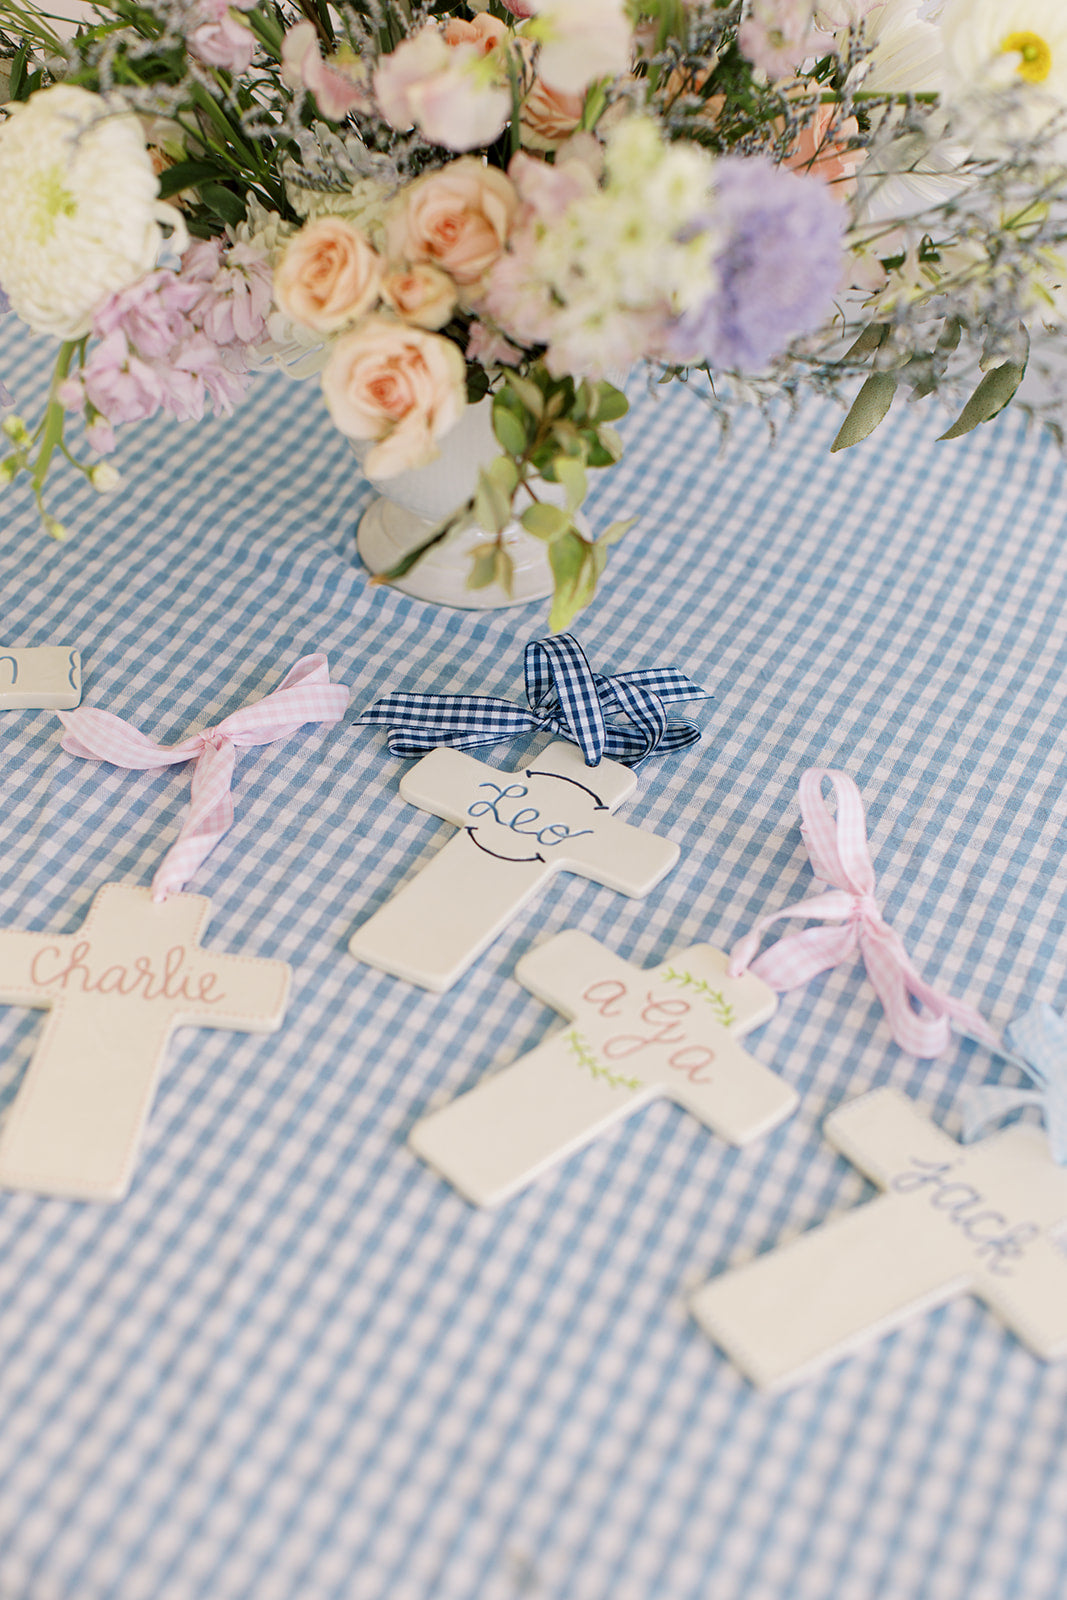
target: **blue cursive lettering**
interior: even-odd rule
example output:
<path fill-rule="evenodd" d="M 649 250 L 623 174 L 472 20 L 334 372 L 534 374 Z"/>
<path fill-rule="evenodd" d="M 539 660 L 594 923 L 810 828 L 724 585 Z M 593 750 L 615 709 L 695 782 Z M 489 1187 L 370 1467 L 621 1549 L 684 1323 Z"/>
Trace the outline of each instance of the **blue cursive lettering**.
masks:
<path fill-rule="evenodd" d="M 472 802 L 467 815 L 473 819 L 491 815 L 496 822 L 518 835 L 535 839 L 541 847 L 551 847 L 572 839 L 593 833 L 592 829 L 571 831 L 566 825 L 556 823 L 543 825 L 539 828 L 531 825 L 541 822 L 541 812 L 530 806 L 517 808 L 509 815 L 502 814 L 502 807 L 527 798 L 530 790 L 522 784 L 503 786 L 489 782 L 479 784 L 479 788 L 495 791 L 493 797 Z"/>
<path fill-rule="evenodd" d="M 1039 1236 L 1040 1228 L 1035 1223 L 1025 1222 L 1011 1226 L 1004 1214 L 988 1208 L 986 1200 L 974 1186 L 950 1177 L 955 1163 L 926 1161 L 912 1156 L 910 1170 L 897 1175 L 889 1186 L 898 1193 L 913 1193 L 925 1189 L 932 1208 L 945 1214 L 971 1244 L 975 1245 L 978 1257 L 987 1259 L 990 1271 L 999 1276 L 1011 1276 L 1013 1263 L 1021 1259 L 1025 1246 Z"/>

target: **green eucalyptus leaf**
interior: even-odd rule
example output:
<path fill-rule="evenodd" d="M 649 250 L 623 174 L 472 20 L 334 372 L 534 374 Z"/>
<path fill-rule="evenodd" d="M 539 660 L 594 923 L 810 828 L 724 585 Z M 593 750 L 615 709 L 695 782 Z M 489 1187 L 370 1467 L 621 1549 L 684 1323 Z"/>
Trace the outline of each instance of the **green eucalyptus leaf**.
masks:
<path fill-rule="evenodd" d="M 619 461 L 624 453 L 624 445 L 620 435 L 615 428 L 606 424 L 602 424 L 597 426 L 596 435 L 597 439 L 602 448 L 608 453 L 613 462 Z"/>
<path fill-rule="evenodd" d="M 539 420 L 544 411 L 545 403 L 544 396 L 536 383 L 515 373 L 508 373 L 507 386 L 518 399 L 526 411 Z"/>
<path fill-rule="evenodd" d="M 619 520 L 612 523 L 602 532 L 597 541 L 598 546 L 609 547 L 619 542 L 636 523 L 638 518 L 632 517 L 627 519 Z"/>
<path fill-rule="evenodd" d="M 517 487 L 519 480 L 519 471 L 513 459 L 507 455 L 502 455 L 495 458 L 484 470 L 495 486 L 508 496 L 509 502 Z"/>
<path fill-rule="evenodd" d="M 584 467 L 580 461 L 568 456 L 559 456 L 555 462 L 556 477 L 566 491 L 569 509 L 573 510 L 580 506 L 587 492 L 588 484 Z"/>
<path fill-rule="evenodd" d="M 1019 387 L 1026 370 L 1026 363 L 1008 361 L 1002 364 L 986 374 L 964 407 L 956 421 L 940 438 L 945 441 L 962 437 L 981 424 L 991 420 L 1008 405 Z"/>
<path fill-rule="evenodd" d="M 526 508 L 520 519 L 524 528 L 535 537 L 550 543 L 569 531 L 571 527 L 571 521 L 569 515 L 559 507 L 542 502 L 537 502 Z"/>
<path fill-rule="evenodd" d="M 590 546 L 576 532 L 570 531 L 549 546 L 549 556 L 555 582 L 555 590 L 549 621 L 551 631 L 558 632 L 566 628 L 582 605 L 581 595 L 586 586 L 583 580 L 583 572 L 590 554 Z"/>
<path fill-rule="evenodd" d="M 493 425 L 495 436 L 504 450 L 513 457 L 521 457 L 527 448 L 528 438 L 526 425 L 507 404 L 504 398 L 498 395 L 493 401 Z"/>
<path fill-rule="evenodd" d="M 864 329 L 842 358 L 843 362 L 860 360 L 876 352 L 884 341 L 888 332 L 888 326 L 884 324 L 874 323 Z"/>
<path fill-rule="evenodd" d="M 497 546 L 494 577 L 510 600 L 513 596 L 514 564 L 512 556 L 504 546 Z"/>
<path fill-rule="evenodd" d="M 472 560 L 471 569 L 466 582 L 466 587 L 471 590 L 478 590 L 486 588 L 494 582 L 497 574 L 497 545 L 493 543 L 475 547 L 471 552 Z"/>
<path fill-rule="evenodd" d="M 598 387 L 597 401 L 593 415 L 596 422 L 600 424 L 613 422 L 626 415 L 629 409 L 628 399 L 622 391 L 607 382 L 601 382 Z"/>
<path fill-rule="evenodd" d="M 892 372 L 875 372 L 868 377 L 860 390 L 852 407 L 831 447 L 831 452 L 835 453 L 855 445 L 868 437 L 885 417 L 891 406 L 897 387 L 897 378 Z"/>
<path fill-rule="evenodd" d="M 478 483 L 473 502 L 474 517 L 478 525 L 487 531 L 499 535 L 511 519 L 511 498 L 483 468 L 479 472 Z"/>

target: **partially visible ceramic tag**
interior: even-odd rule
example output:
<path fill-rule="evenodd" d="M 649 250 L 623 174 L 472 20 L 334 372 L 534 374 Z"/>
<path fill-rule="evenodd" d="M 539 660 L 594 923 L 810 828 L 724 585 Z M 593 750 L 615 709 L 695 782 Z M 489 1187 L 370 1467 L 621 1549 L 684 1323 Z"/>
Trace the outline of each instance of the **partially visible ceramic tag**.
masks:
<path fill-rule="evenodd" d="M 739 1146 L 763 1135 L 791 1114 L 798 1100 L 793 1090 L 741 1048 L 736 1039 L 766 1021 L 776 1010 L 775 994 L 756 977 L 727 978 L 725 955 L 707 946 L 696 946 L 652 972 L 633 967 L 578 930 L 570 930 L 553 938 L 518 962 L 515 976 L 530 991 L 573 1021 L 524 1057 L 413 1126 L 410 1146 L 470 1202 L 488 1207 L 504 1201 L 605 1130 L 660 1096 L 672 1099 L 729 1142 Z"/>
<path fill-rule="evenodd" d="M 17 649 L 0 647 L 0 710 L 27 709 L 69 709 L 77 706 L 81 698 L 81 664 L 79 650 L 65 646 L 41 646 Z"/>
<path fill-rule="evenodd" d="M 570 871 L 638 899 L 648 893 L 678 861 L 679 847 L 671 841 L 616 820 L 611 814 L 638 786 L 633 770 L 609 759 L 590 770 L 576 746 L 558 740 L 519 772 L 500 771 L 451 748 L 434 749 L 400 780 L 402 798 L 459 826 L 461 831 L 352 936 L 348 949 L 357 960 L 430 990 L 442 992 L 450 988 L 542 885 L 560 871 Z"/>
<path fill-rule="evenodd" d="M 284 1015 L 291 970 L 284 962 L 206 952 L 198 944 L 211 910 L 205 897 L 177 894 L 155 903 L 146 888 L 109 883 L 99 890 L 80 932 L 66 935 L 0 929 L 0 1003 L 48 1008 L 50 1013 L 21 1087 L 0 1131 L 0 1187 L 84 1200 L 118 1200 L 127 1192 L 158 1075 L 172 1031 L 183 1026 L 267 1033 L 279 1029 Z"/>
<path fill-rule="evenodd" d="M 757 1386 L 775 1392 L 790 1387 L 919 1316 L 966 1293 L 982 1299 L 1035 1354 L 1047 1361 L 1067 1356 L 1067 1258 L 1050 1236 L 1067 1222 L 1067 1171 L 1053 1161 L 1043 1132 L 1020 1123 L 966 1148 L 942 1132 L 906 1097 L 886 1087 L 844 1105 L 823 1126 L 827 1139 L 886 1193 L 713 1281 L 694 1294 L 690 1309 L 704 1330 Z"/>

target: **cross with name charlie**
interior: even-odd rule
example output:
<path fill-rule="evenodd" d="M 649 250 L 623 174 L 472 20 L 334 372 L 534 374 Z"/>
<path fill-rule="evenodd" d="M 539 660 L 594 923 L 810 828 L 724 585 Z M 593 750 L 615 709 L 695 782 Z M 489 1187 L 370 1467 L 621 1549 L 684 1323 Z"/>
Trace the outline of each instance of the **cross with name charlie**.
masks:
<path fill-rule="evenodd" d="M 776 1011 L 776 995 L 751 973 L 734 980 L 726 975 L 727 956 L 707 945 L 693 947 L 652 972 L 632 966 L 578 930 L 568 930 L 521 958 L 515 976 L 528 990 L 571 1020 L 571 1025 L 448 1105 L 420 1120 L 409 1135 L 412 1148 L 471 1203 L 497 1205 L 531 1183 L 542 1173 L 657 1097 L 670 1098 L 731 1144 L 742 1145 L 762 1136 L 791 1114 L 798 1100 L 792 1089 L 742 1049 L 737 1038 L 766 1021 Z"/>
<path fill-rule="evenodd" d="M 461 831 L 352 936 L 348 947 L 355 959 L 432 991 L 443 992 L 452 986 L 535 893 L 559 871 L 570 871 L 635 898 L 647 895 L 676 863 L 680 849 L 674 842 L 615 820 L 611 813 L 633 793 L 638 781 L 629 767 L 606 759 L 589 769 L 576 745 L 557 740 L 520 772 L 503 772 L 449 747 L 436 748 L 401 778 L 400 793 L 406 801 L 459 826 Z"/>
<path fill-rule="evenodd" d="M 156 903 L 146 888 L 108 883 L 99 889 L 80 932 L 68 935 L 0 929 L 0 1003 L 48 1008 L 50 1013 L 21 1086 L 0 1132 L 0 1187 L 76 1199 L 117 1201 L 127 1193 L 156 1082 L 172 1032 L 182 1026 L 268 1033 L 282 1026 L 291 970 L 284 962 L 206 952 L 198 944 L 211 912 L 208 898 L 178 893 Z"/>
<path fill-rule="evenodd" d="M 1035 1354 L 1047 1361 L 1067 1355 L 1067 1258 L 1050 1236 L 1067 1222 L 1067 1170 L 1053 1162 L 1043 1130 L 1019 1123 L 966 1148 L 947 1136 L 899 1092 L 884 1087 L 847 1104 L 827 1118 L 824 1130 L 830 1142 L 886 1192 L 877 1198 L 712 1281 L 694 1294 L 690 1307 L 698 1323 L 756 1385 L 772 1391 L 783 1390 L 920 1315 L 967 1293 L 982 1299 Z"/>

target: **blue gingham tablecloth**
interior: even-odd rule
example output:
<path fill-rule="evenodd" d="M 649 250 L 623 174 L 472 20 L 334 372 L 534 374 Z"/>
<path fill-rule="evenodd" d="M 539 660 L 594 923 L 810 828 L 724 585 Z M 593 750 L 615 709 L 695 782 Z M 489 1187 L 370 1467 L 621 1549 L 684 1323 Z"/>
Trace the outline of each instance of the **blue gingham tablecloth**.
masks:
<path fill-rule="evenodd" d="M 435 997 L 353 963 L 346 938 L 452 831 L 402 802 L 383 734 L 346 725 L 239 755 L 235 826 L 189 886 L 214 901 L 208 945 L 292 962 L 294 995 L 283 1031 L 268 1038 L 185 1030 L 172 1043 L 131 1197 L 117 1208 L 0 1196 L 0 1597 L 5 1600 L 1047 1600 L 1067 1589 L 1067 1367 L 1041 1366 L 975 1301 L 959 1300 L 780 1399 L 757 1395 L 698 1331 L 683 1298 L 695 1284 L 864 1199 L 871 1190 L 820 1138 L 822 1117 L 849 1095 L 891 1082 L 955 1132 L 957 1090 L 994 1070 L 970 1044 L 926 1064 L 899 1053 L 858 963 L 789 996 L 749 1048 L 800 1091 L 800 1113 L 747 1151 L 730 1150 L 666 1103 L 624 1123 L 495 1214 L 472 1211 L 405 1148 L 412 1120 L 538 1042 L 559 1020 L 513 981 L 516 958 L 551 933 L 578 926 L 642 965 L 702 939 L 726 946 L 759 914 L 808 892 L 812 880 L 797 826 L 797 778 L 812 763 L 846 768 L 865 794 L 883 905 L 926 975 L 983 1008 L 999 1029 L 1034 997 L 1065 1006 L 1067 501 L 1060 457 L 1011 413 L 959 444 L 937 445 L 937 413 L 901 410 L 870 445 L 838 459 L 827 454 L 839 414 L 820 403 L 784 423 L 775 449 L 757 416 L 744 416 L 720 454 L 713 422 L 695 396 L 635 389 L 624 464 L 596 487 L 594 520 L 640 514 L 578 633 L 602 670 L 672 662 L 714 690 L 700 746 L 644 768 L 627 817 L 677 839 L 683 860 L 644 903 L 570 877 L 555 881 L 448 995 Z M 129 487 L 110 503 L 67 481 L 52 498 L 72 537 L 61 547 L 40 536 L 24 489 L 0 500 L 1 642 L 80 644 L 86 699 L 169 741 L 266 693 L 303 652 L 322 648 L 361 708 L 386 687 L 521 694 L 521 646 L 543 627 L 545 606 L 485 615 L 434 610 L 369 584 L 353 553 L 353 528 L 369 493 L 313 390 L 268 377 L 228 423 L 130 431 L 119 456 Z M 0 921 L 25 928 L 73 931 L 103 881 L 147 882 L 187 803 L 188 768 L 134 775 L 64 756 L 54 715 L 23 711 L 0 725 Z M 48 350 L 6 321 L 0 371 L 25 408 L 44 393 Z M 0 1090 L 8 1104 L 30 1057 L 41 1013 L 0 1009 Z M 491 757 L 511 767 L 532 750 L 519 742 Z"/>

